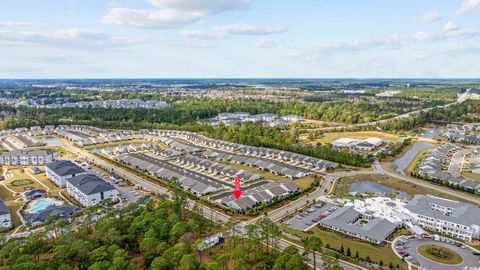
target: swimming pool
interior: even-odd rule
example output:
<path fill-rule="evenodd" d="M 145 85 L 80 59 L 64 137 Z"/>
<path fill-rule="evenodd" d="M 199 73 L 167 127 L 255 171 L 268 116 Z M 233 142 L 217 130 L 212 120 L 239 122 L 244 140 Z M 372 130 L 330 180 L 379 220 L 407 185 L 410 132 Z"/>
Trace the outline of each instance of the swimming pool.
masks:
<path fill-rule="evenodd" d="M 31 214 L 37 213 L 43 210 L 52 205 L 63 205 L 64 203 L 63 201 L 52 198 L 42 198 L 31 201 L 28 205 L 28 206 L 25 211 Z"/>

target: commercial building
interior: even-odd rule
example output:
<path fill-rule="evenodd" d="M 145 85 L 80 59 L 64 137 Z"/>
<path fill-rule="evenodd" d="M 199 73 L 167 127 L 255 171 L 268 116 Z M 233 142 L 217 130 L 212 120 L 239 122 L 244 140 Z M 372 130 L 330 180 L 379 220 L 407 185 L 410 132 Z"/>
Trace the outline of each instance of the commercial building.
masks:
<path fill-rule="evenodd" d="M 383 218 L 372 217 L 363 215 L 352 206 L 344 206 L 322 219 L 319 223 L 320 226 L 357 238 L 377 244 L 381 243 L 397 229 L 397 225 Z"/>
<path fill-rule="evenodd" d="M 110 184 L 105 181 L 97 176 L 93 174 L 83 174 L 73 177 L 66 179 L 66 186 L 68 194 L 71 196 L 81 204 L 86 207 L 94 205 L 99 203 L 107 199 L 114 201 L 118 201 L 118 190 Z"/>
<path fill-rule="evenodd" d="M 338 150 L 347 149 L 352 150 L 369 151 L 373 151 L 383 143 L 383 140 L 373 137 L 371 137 L 364 140 L 360 140 L 348 138 L 341 138 L 336 140 L 331 143 L 333 148 Z"/>
<path fill-rule="evenodd" d="M 46 174 L 48 179 L 60 187 L 66 187 L 66 180 L 73 177 L 86 173 L 87 172 L 74 163 L 70 161 L 66 160 L 57 160 L 46 165 Z"/>
<path fill-rule="evenodd" d="M 479 239 L 480 235 L 480 208 L 476 206 L 460 202 L 432 196 L 417 195 L 404 207 L 411 212 L 410 213 L 418 225 L 429 231 L 442 234 L 463 240 L 470 241 L 473 239 Z"/>
<path fill-rule="evenodd" d="M 22 165 L 26 166 L 31 165 L 43 165 L 50 162 L 54 161 L 57 157 L 57 153 L 52 150 L 34 150 L 30 151 L 14 150 L 0 155 L 0 165 Z"/>

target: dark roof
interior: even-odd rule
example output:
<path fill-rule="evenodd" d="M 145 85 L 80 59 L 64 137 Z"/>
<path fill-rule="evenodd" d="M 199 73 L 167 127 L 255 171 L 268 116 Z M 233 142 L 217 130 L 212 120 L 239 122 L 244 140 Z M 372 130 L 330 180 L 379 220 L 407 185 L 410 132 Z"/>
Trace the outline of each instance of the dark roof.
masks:
<path fill-rule="evenodd" d="M 71 217 L 73 213 L 80 210 L 80 208 L 76 206 L 72 205 L 59 205 L 61 206 L 54 205 L 50 205 L 50 206 L 43 210 L 37 213 L 33 214 L 31 214 L 25 217 L 26 221 L 30 223 L 34 223 L 39 222 L 44 223 L 49 216 L 51 216 L 58 215 L 60 218 L 67 219 Z"/>
<path fill-rule="evenodd" d="M 38 194 L 39 195 L 46 195 L 47 193 L 47 191 L 42 189 L 35 189 L 27 191 L 23 194 L 27 197 L 31 197 L 34 196 Z"/>
<path fill-rule="evenodd" d="M 46 164 L 46 167 L 53 171 L 56 174 L 60 176 L 72 175 L 81 173 L 85 172 L 82 168 L 70 161 L 66 160 L 59 160 Z"/>
<path fill-rule="evenodd" d="M 6 206 L 2 200 L 0 200 L 0 215 L 7 214 L 11 213 L 10 212 L 9 208 Z"/>
<path fill-rule="evenodd" d="M 103 192 L 115 189 L 112 185 L 106 182 L 97 176 L 93 174 L 83 174 L 67 179 L 67 183 L 68 182 L 77 188 L 85 194 L 89 195 L 101 192 Z"/>

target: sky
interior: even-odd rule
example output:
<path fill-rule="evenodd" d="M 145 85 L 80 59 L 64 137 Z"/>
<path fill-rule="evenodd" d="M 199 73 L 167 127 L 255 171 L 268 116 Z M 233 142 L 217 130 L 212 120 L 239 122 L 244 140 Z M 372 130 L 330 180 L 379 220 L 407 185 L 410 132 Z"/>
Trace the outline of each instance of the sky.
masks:
<path fill-rule="evenodd" d="M 218 0 L 0 0 L 0 78 L 480 78 L 480 0 Z"/>

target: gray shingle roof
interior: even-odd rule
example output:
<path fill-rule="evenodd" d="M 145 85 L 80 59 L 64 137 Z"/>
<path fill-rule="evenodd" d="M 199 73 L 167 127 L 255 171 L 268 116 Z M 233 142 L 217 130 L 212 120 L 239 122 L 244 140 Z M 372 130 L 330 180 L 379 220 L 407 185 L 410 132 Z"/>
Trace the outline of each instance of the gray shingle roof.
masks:
<path fill-rule="evenodd" d="M 46 164 L 46 167 L 53 171 L 56 174 L 60 176 L 72 175 L 86 172 L 83 169 L 72 162 L 67 160 L 58 160 L 53 162 Z"/>
<path fill-rule="evenodd" d="M 426 216 L 433 218 L 447 221 L 467 226 L 475 224 L 480 227 L 480 208 L 476 206 L 464 203 L 441 198 L 431 196 L 417 195 L 404 207 L 414 213 Z M 447 214 L 443 212 L 438 210 L 434 210 L 433 205 L 439 205 L 439 206 L 451 208 L 451 211 Z"/>
<path fill-rule="evenodd" d="M 83 174 L 71 178 L 66 180 L 68 182 L 77 188 L 85 194 L 89 195 L 92 194 L 113 190 L 116 188 L 112 186 L 112 185 L 106 182 L 97 176 L 92 174 Z"/>

